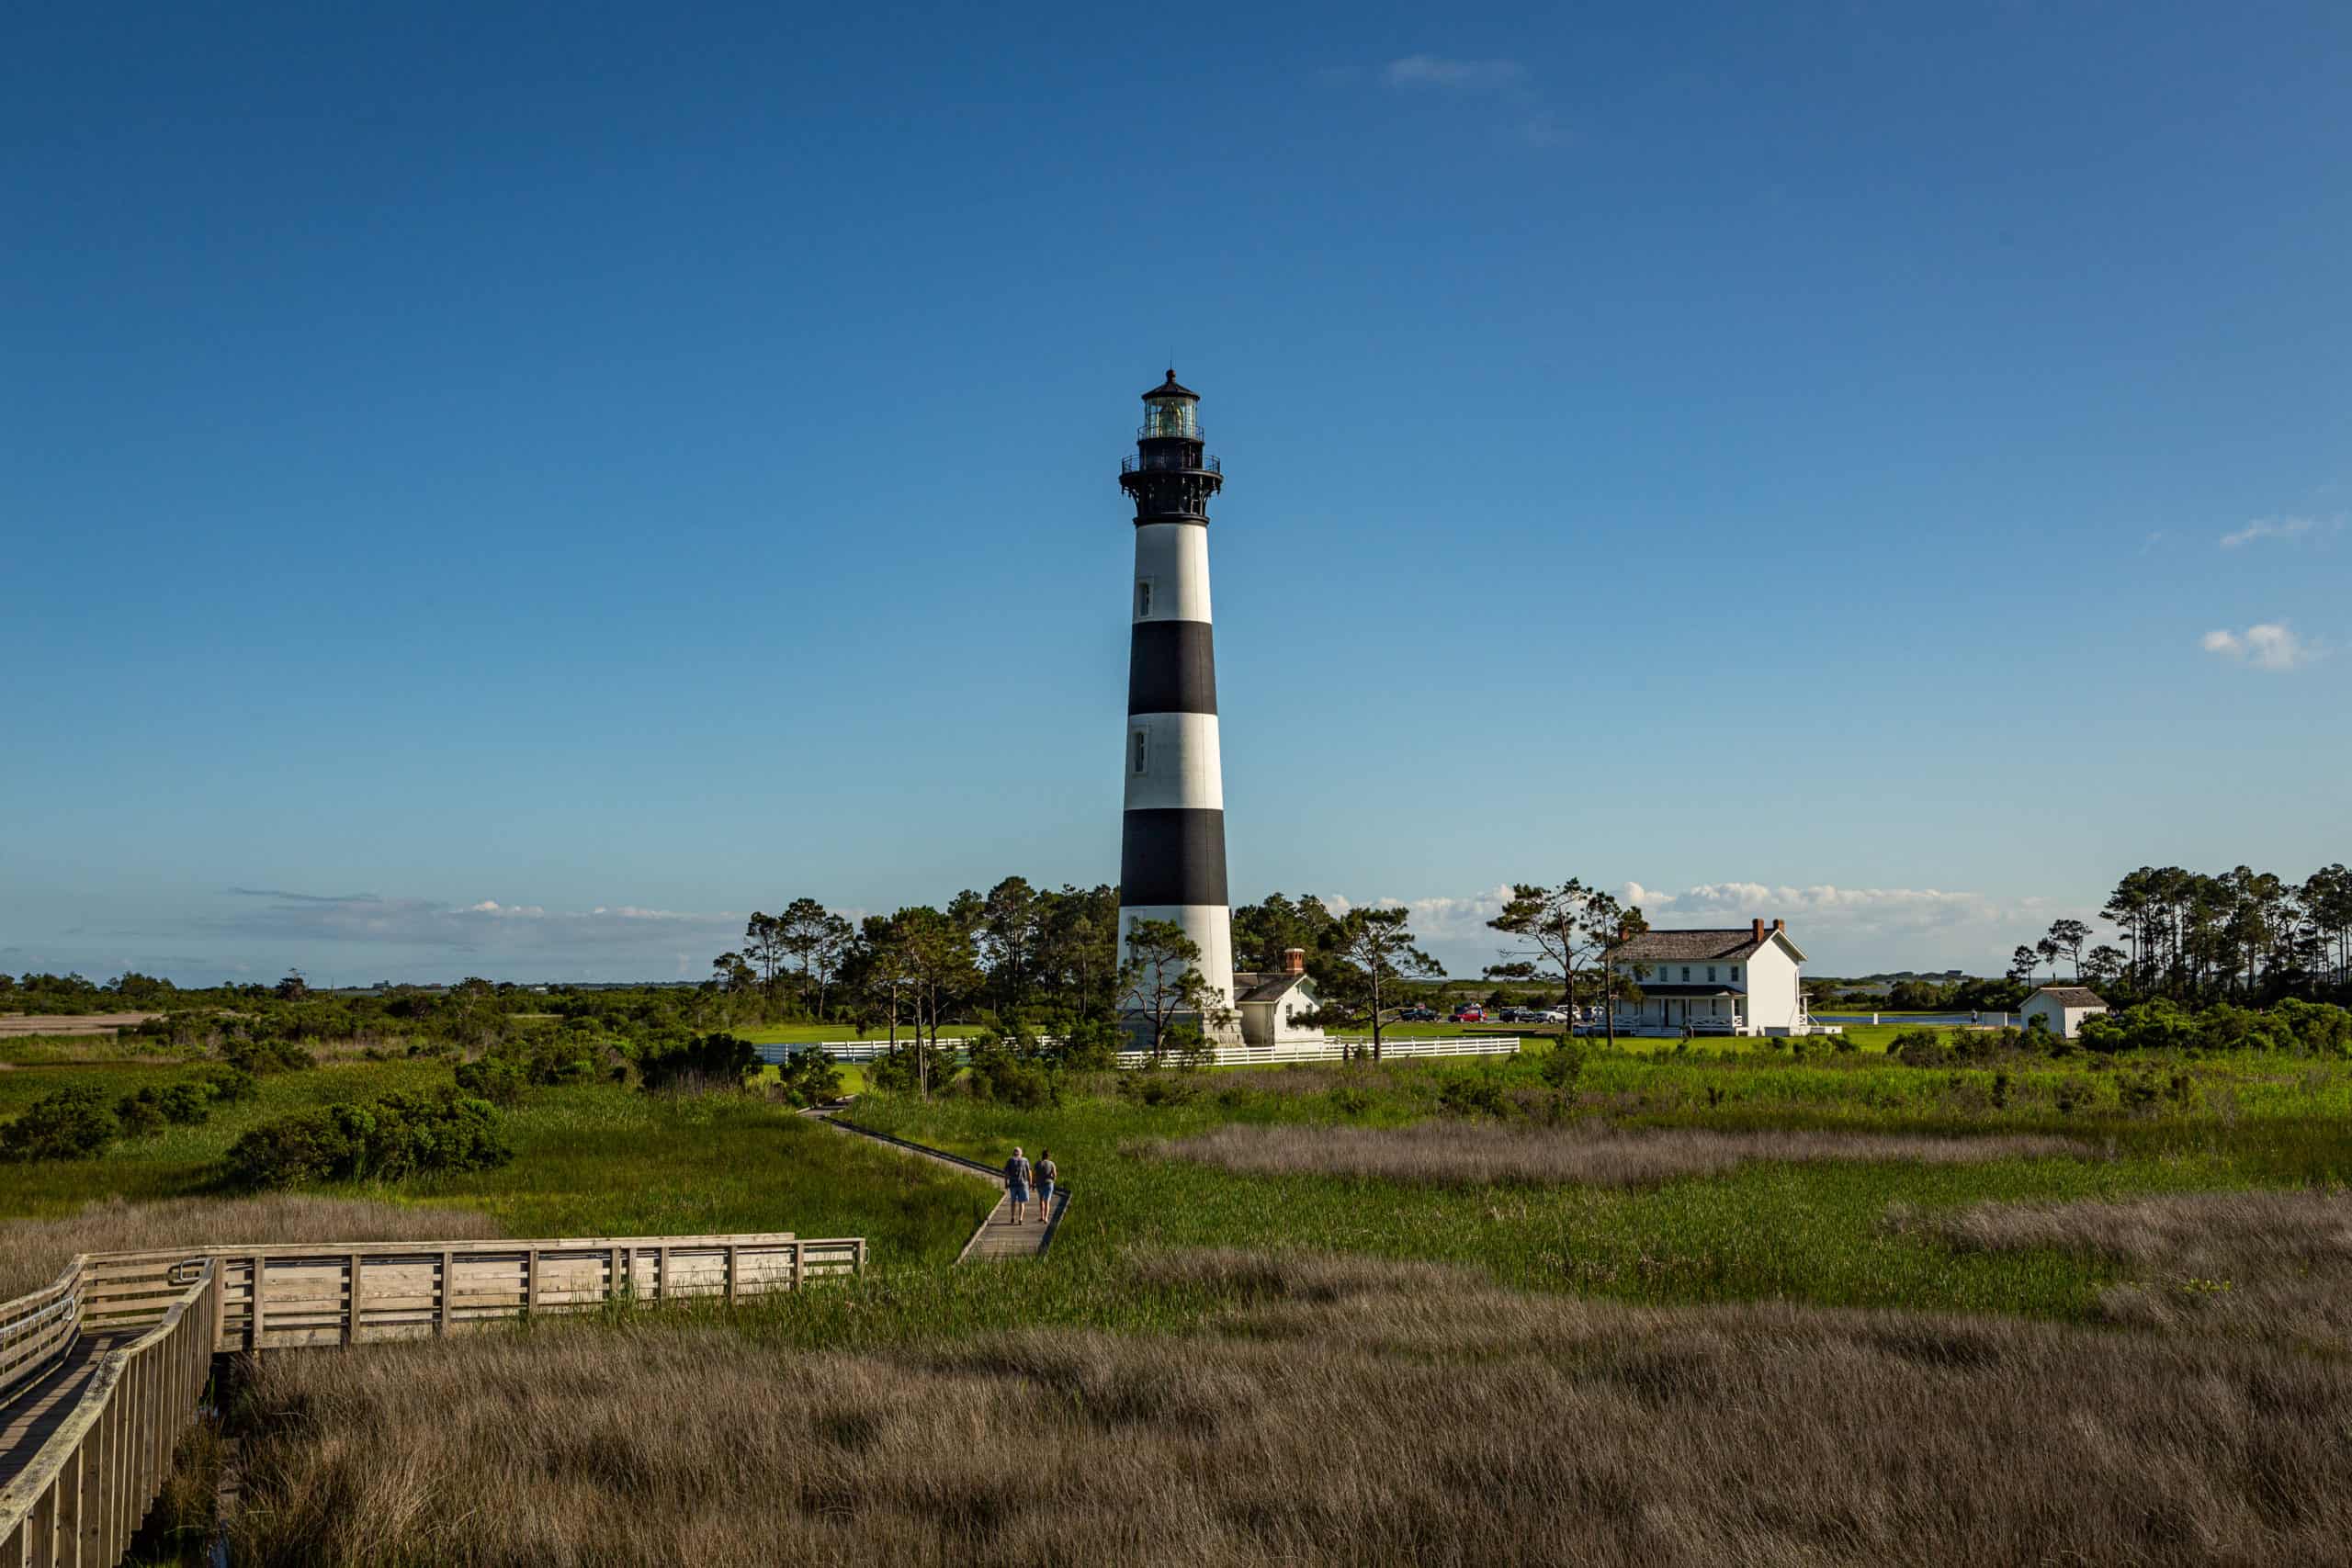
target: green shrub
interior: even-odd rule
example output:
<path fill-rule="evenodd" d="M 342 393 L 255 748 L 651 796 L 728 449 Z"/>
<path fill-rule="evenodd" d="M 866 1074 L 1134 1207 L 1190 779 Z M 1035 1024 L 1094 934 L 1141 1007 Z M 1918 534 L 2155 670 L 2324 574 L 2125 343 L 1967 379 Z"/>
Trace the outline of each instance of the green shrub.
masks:
<path fill-rule="evenodd" d="M 216 1096 L 209 1083 L 197 1082 L 175 1084 L 157 1092 L 157 1103 L 166 1120 L 175 1124 L 186 1125 L 199 1124 L 209 1120 Z"/>
<path fill-rule="evenodd" d="M 1437 1107 L 1441 1113 L 1461 1117 L 1482 1116 L 1509 1120 L 1514 1109 L 1498 1083 L 1483 1078 L 1457 1077 L 1446 1082 L 1439 1095 Z"/>
<path fill-rule="evenodd" d="M 114 1113 L 121 1135 L 130 1138 L 145 1137 L 161 1131 L 167 1122 L 157 1101 L 156 1091 L 151 1088 L 133 1095 L 126 1095 L 117 1101 Z"/>
<path fill-rule="evenodd" d="M 458 1065 L 454 1072 L 457 1088 L 466 1093 L 503 1107 L 509 1107 L 520 1102 L 526 1081 L 525 1072 L 521 1066 L 510 1059 L 493 1055 Z"/>
<path fill-rule="evenodd" d="M 944 1088 L 959 1069 L 949 1047 L 910 1039 L 901 1041 L 897 1051 L 876 1057 L 865 1071 L 868 1088 L 878 1092 L 892 1094 L 916 1093 L 926 1082 L 933 1090 Z"/>
<path fill-rule="evenodd" d="M 1099 1018 L 1074 1020 L 1060 1030 L 1057 1041 L 1044 1048 L 1048 1058 L 1066 1071 L 1102 1071 L 1115 1068 L 1117 1053 L 1126 1047 L 1126 1036 L 1115 1021 Z"/>
<path fill-rule="evenodd" d="M 102 1153 L 118 1134 L 119 1124 L 101 1089 L 84 1087 L 56 1090 L 34 1101 L 17 1120 L 0 1127 L 0 1159 L 17 1161 L 88 1158 Z"/>
<path fill-rule="evenodd" d="M 692 1093 L 741 1090 L 745 1080 L 761 1064 L 753 1044 L 725 1032 L 717 1032 L 648 1052 L 639 1059 L 644 1089 L 650 1092 Z"/>
<path fill-rule="evenodd" d="M 402 1179 L 419 1176 L 469 1171 L 503 1165 L 514 1157 L 498 1110 L 486 1100 L 446 1091 L 429 1095 L 395 1094 L 375 1101 L 341 1103 L 296 1112 L 253 1128 L 232 1145 L 226 1156 L 227 1174 L 232 1184 L 251 1188 L 283 1188 L 311 1180 Z"/>
<path fill-rule="evenodd" d="M 213 1069 L 204 1081 L 212 1100 L 222 1104 L 235 1103 L 251 1100 L 258 1094 L 258 1081 L 252 1074 L 233 1066 L 220 1066 Z"/>
<path fill-rule="evenodd" d="M 1563 1038 L 1541 1061 L 1540 1072 L 1544 1081 L 1555 1091 L 1566 1093 L 1573 1089 L 1583 1072 L 1589 1054 L 1585 1046 L 1570 1039 Z"/>
<path fill-rule="evenodd" d="M 239 1038 L 226 1043 L 222 1048 L 222 1057 L 233 1069 L 256 1077 L 278 1072 L 305 1070 L 316 1066 L 315 1056 L 303 1047 L 284 1040 Z"/>
<path fill-rule="evenodd" d="M 1198 1092 L 1196 1083 L 1190 1078 L 1178 1078 L 1151 1069 L 1122 1072 L 1117 1081 L 1117 1092 L 1121 1097 L 1148 1107 L 1178 1106 L 1189 1102 Z"/>
<path fill-rule="evenodd" d="M 842 1082 L 831 1054 L 813 1046 L 791 1056 L 779 1069 L 779 1091 L 788 1102 L 799 1108 L 828 1103 L 840 1097 Z"/>

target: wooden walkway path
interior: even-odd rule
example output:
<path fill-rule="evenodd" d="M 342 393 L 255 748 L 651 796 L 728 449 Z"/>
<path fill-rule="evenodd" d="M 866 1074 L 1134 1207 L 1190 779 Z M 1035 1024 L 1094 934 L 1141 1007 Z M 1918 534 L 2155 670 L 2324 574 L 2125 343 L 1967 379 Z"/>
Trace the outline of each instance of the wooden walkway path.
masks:
<path fill-rule="evenodd" d="M 1041 1205 L 1032 1200 L 1027 1224 L 1012 1224 L 1011 1202 L 1002 1174 L 990 1167 L 943 1151 L 867 1129 L 840 1119 L 841 1105 L 820 1111 L 813 1116 L 840 1131 L 884 1144 L 913 1157 L 924 1158 L 994 1184 L 1001 1190 L 995 1206 L 967 1243 L 956 1261 L 960 1264 L 1041 1257 L 1046 1252 L 1069 1206 L 1070 1193 L 1067 1186 L 1057 1186 L 1052 1213 L 1040 1219 Z"/>
<path fill-rule="evenodd" d="M 171 1470 L 176 1439 L 194 1419 L 219 1353 L 433 1337 L 550 1314 L 593 1312 L 694 1298 L 732 1301 L 863 1272 L 867 1250 L 864 1238 L 806 1239 L 786 1232 L 748 1235 L 192 1247 L 183 1250 L 78 1255 L 49 1286 L 0 1303 L 0 1568 L 108 1568 L 123 1557 Z"/>

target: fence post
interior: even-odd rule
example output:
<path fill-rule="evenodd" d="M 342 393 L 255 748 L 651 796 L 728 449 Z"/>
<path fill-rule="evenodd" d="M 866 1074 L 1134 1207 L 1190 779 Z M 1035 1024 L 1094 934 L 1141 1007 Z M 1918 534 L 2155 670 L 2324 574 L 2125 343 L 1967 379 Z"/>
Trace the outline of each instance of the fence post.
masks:
<path fill-rule="evenodd" d="M 797 1293 L 803 1288 L 805 1278 L 805 1242 L 796 1238 L 793 1244 L 793 1268 L 791 1288 Z"/>
<path fill-rule="evenodd" d="M 213 1278 L 210 1320 L 210 1351 L 217 1354 L 226 1348 L 222 1342 L 225 1333 L 225 1259 L 216 1254 L 209 1258 Z"/>
<path fill-rule="evenodd" d="M 854 1271 L 862 1277 L 866 1260 L 866 1242 L 865 1237 L 861 1236 L 856 1240 L 854 1255 Z"/>
<path fill-rule="evenodd" d="M 606 1297 L 608 1301 L 617 1300 L 622 1294 L 622 1249 L 616 1245 L 609 1249 Z"/>
<path fill-rule="evenodd" d="M 449 1334 L 453 1319 L 454 1268 L 454 1250 L 445 1248 L 440 1257 L 440 1269 L 435 1326 L 436 1336 L 445 1337 Z"/>
<path fill-rule="evenodd" d="M 536 1314 L 539 1303 L 539 1249 L 534 1247 L 527 1249 L 526 1255 L 526 1314 Z"/>
<path fill-rule="evenodd" d="M 740 1271 L 738 1245 L 730 1244 L 726 1247 L 726 1299 L 731 1304 L 737 1298 Z"/>
<path fill-rule="evenodd" d="M 348 1348 L 356 1342 L 358 1329 L 363 1289 L 363 1259 L 358 1252 L 355 1251 L 348 1256 L 349 1297 L 346 1314 L 343 1325 L 342 1345 Z"/>
<path fill-rule="evenodd" d="M 251 1306 L 248 1325 L 248 1352 L 257 1358 L 263 1353 L 266 1307 L 266 1254 L 256 1251 L 253 1256 L 251 1265 Z"/>

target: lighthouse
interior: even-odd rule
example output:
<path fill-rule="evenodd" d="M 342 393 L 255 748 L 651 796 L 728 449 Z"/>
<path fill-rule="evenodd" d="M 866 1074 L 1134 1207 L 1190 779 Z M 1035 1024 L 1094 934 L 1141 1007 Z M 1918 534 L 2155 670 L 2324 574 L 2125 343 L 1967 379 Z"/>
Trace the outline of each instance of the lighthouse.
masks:
<path fill-rule="evenodd" d="M 1204 450 L 1196 394 L 1179 384 L 1171 367 L 1162 384 L 1146 392 L 1136 455 L 1124 460 L 1119 483 L 1134 503 L 1135 549 L 1121 867 L 1120 941 L 1141 919 L 1167 920 L 1180 925 L 1201 951 L 1197 968 L 1226 1010 L 1235 1001 L 1208 558 L 1208 502 L 1222 487 L 1221 467 Z"/>

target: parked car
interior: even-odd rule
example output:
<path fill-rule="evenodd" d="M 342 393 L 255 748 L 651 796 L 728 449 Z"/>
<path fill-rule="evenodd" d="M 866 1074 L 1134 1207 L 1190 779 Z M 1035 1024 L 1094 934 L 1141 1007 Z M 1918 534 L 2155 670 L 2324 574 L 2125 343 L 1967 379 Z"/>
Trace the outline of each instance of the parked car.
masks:
<path fill-rule="evenodd" d="M 1487 1016 L 1482 1007 L 1475 1005 L 1463 1005 L 1454 1009 L 1451 1016 L 1451 1021 L 1455 1023 L 1476 1022 L 1485 1021 Z"/>
<path fill-rule="evenodd" d="M 1521 1009 L 1514 1005 L 1506 1005 L 1498 1009 L 1496 1016 L 1500 1021 L 1509 1022 L 1521 1021 L 1523 1016 Z"/>
<path fill-rule="evenodd" d="M 1402 1022 L 1433 1022 L 1438 1021 L 1439 1015 L 1435 1010 L 1427 1006 L 1414 1005 L 1400 1010 L 1396 1016 L 1396 1021 Z"/>
<path fill-rule="evenodd" d="M 1526 1009 L 1521 1012 L 1520 1021 L 1524 1022 L 1564 1023 L 1568 1021 L 1568 1014 L 1556 1008 Z"/>

